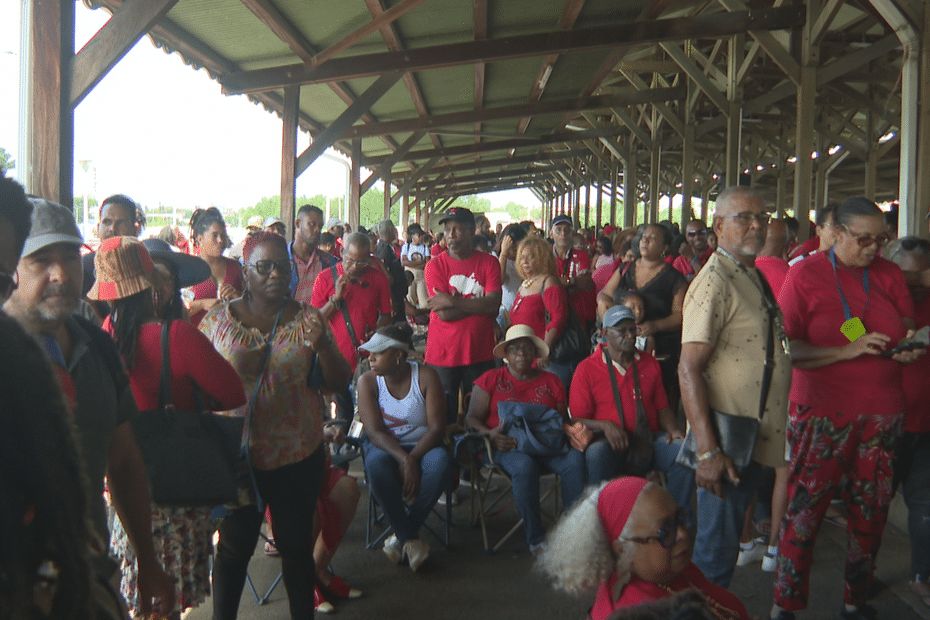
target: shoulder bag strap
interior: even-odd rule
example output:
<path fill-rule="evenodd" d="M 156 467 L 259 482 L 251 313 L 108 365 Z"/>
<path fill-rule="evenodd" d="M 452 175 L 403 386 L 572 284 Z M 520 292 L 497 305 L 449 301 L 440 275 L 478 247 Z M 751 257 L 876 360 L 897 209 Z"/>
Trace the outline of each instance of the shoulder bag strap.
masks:
<path fill-rule="evenodd" d="M 358 339 L 344 300 L 342 300 L 339 305 L 350 339 L 354 349 L 358 349 L 361 343 Z M 338 277 L 338 273 L 335 263 L 331 268 L 334 286 Z"/>
<path fill-rule="evenodd" d="M 617 380 L 615 374 L 615 370 L 606 350 L 602 350 L 603 358 L 607 367 L 608 374 L 610 378 L 612 393 L 615 405 L 616 412 L 619 419 L 621 428 L 625 430 L 625 418 Z"/>
<path fill-rule="evenodd" d="M 775 363 L 774 356 L 775 325 L 778 317 L 778 307 L 771 289 L 762 274 L 757 272 L 758 278 L 761 284 L 761 289 L 768 316 L 768 324 L 765 359 L 760 395 L 759 420 L 761 421 L 764 415 L 773 376 Z"/>
<path fill-rule="evenodd" d="M 172 401 L 171 376 L 170 351 L 170 320 L 166 320 L 162 323 L 161 336 L 161 344 L 162 360 L 159 393 L 159 410 L 174 409 L 174 404 Z"/>
<path fill-rule="evenodd" d="M 572 261 L 574 248 L 570 248 L 566 256 L 562 271 L 562 277 L 565 278 L 569 277 Z"/>
<path fill-rule="evenodd" d="M 649 426 L 644 404 L 638 368 L 634 355 L 632 366 L 634 385 L 634 399 L 636 410 L 636 421 L 637 431 L 642 431 L 651 432 Z"/>

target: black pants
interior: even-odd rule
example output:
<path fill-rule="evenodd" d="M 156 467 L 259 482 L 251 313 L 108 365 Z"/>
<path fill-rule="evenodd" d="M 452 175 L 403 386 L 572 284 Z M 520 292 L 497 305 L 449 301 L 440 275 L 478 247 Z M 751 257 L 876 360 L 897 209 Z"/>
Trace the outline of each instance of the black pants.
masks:
<path fill-rule="evenodd" d="M 316 571 L 313 556 L 313 518 L 323 479 L 325 460 L 324 450 L 320 448 L 309 457 L 301 461 L 272 470 L 255 470 L 255 476 L 259 491 L 270 509 L 275 542 L 281 554 L 283 579 L 287 591 L 291 620 L 305 620 L 314 616 L 314 588 Z M 220 537 L 213 569 L 213 620 L 234 620 L 237 615 L 249 561 L 256 547 L 263 515 L 252 505 L 236 510 L 222 522 L 219 528 Z"/>
<path fill-rule="evenodd" d="M 495 365 L 492 360 L 464 366 L 447 367 L 441 366 L 433 366 L 439 376 L 447 401 L 447 420 L 449 424 L 454 424 L 457 418 L 458 410 L 458 393 L 460 388 L 465 396 L 470 394 L 474 381 L 486 371 L 493 369 Z"/>

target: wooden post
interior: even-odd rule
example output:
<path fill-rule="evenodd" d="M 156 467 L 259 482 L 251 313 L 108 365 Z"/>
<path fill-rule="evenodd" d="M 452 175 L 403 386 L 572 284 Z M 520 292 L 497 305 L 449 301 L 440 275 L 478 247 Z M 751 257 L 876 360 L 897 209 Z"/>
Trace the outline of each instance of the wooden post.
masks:
<path fill-rule="evenodd" d="M 384 204 L 383 215 L 384 219 L 390 219 L 391 215 L 391 208 L 392 202 L 391 197 L 392 193 L 391 186 L 392 175 L 390 170 L 385 170 L 382 176 L 384 183 Z"/>
<path fill-rule="evenodd" d="M 823 140 L 818 138 L 817 143 L 817 148 L 818 158 L 816 162 L 815 182 L 813 208 L 816 209 L 821 208 L 826 202 L 827 186 L 828 164 L 829 156 L 823 151 L 824 145 Z M 803 226 L 804 221 L 799 219 Z"/>
<path fill-rule="evenodd" d="M 785 213 L 787 170 L 782 162 L 778 171 L 776 181 L 776 217 L 782 218 Z"/>
<path fill-rule="evenodd" d="M 710 185 L 702 191 L 701 198 L 701 209 L 700 218 L 705 224 L 709 224 L 708 220 L 709 214 L 709 204 Z"/>
<path fill-rule="evenodd" d="M 794 200 L 795 216 L 802 224 L 799 231 L 799 240 L 804 241 L 809 237 L 809 227 L 803 224 L 808 221 L 811 204 L 811 188 L 813 173 L 812 161 L 810 157 L 814 135 L 814 121 L 818 52 L 811 30 L 818 14 L 811 1 L 807 6 L 807 23 L 800 29 L 801 43 L 801 77 L 797 92 L 796 105 L 797 109 L 795 177 L 794 182 Z"/>
<path fill-rule="evenodd" d="M 361 139 L 354 139 L 352 143 L 352 151 L 350 175 L 350 191 L 348 219 L 353 231 L 357 233 L 360 220 L 360 209 L 361 159 L 362 155 L 361 146 Z"/>
<path fill-rule="evenodd" d="M 617 160 L 613 160 L 610 171 L 611 177 L 610 215 L 610 225 L 615 228 L 616 225 L 617 205 L 619 174 L 619 166 Z"/>
<path fill-rule="evenodd" d="M 930 174 L 925 173 L 930 169 L 930 8 L 925 5 L 923 23 L 921 30 L 920 74 L 919 99 L 921 103 L 919 110 L 917 156 L 917 170 L 925 171 L 916 177 L 916 215 L 921 222 L 925 222 L 926 213 L 930 206 Z M 926 237 L 928 232 L 924 223 L 914 232 Z"/>
<path fill-rule="evenodd" d="M 296 196 L 296 155 L 299 109 L 299 100 L 300 94 L 298 86 L 288 86 L 284 92 L 284 100 L 282 120 L 282 142 L 280 192 L 280 216 L 286 227 L 288 239 L 293 239 L 295 220 Z"/>
<path fill-rule="evenodd" d="M 875 130 L 874 115 L 871 111 L 868 111 L 866 117 L 866 154 L 863 195 L 871 200 L 875 200 L 878 171 L 878 158 L 879 146 L 877 142 L 878 137 Z M 867 89 L 867 96 L 871 95 L 871 89 Z"/>
<path fill-rule="evenodd" d="M 661 150 L 659 134 L 657 130 L 658 126 L 658 119 L 653 105 L 653 120 L 652 145 L 650 153 L 649 209 L 647 223 L 656 223 L 658 220 L 658 214 L 660 194 L 660 182 L 659 178 L 660 168 L 660 158 Z"/>
<path fill-rule="evenodd" d="M 726 156 L 725 185 L 734 186 L 738 185 L 741 171 L 740 164 L 741 132 L 742 97 L 741 89 L 739 85 L 738 74 L 743 56 L 744 36 L 739 35 L 729 38 L 728 44 L 729 48 L 727 74 L 727 94 L 728 106 L 726 144 Z"/>
<path fill-rule="evenodd" d="M 581 186 L 579 185 L 575 187 L 574 196 L 574 204 L 572 216 L 574 223 L 574 228 L 576 229 L 580 228 L 581 220 Z"/>
<path fill-rule="evenodd" d="M 402 200 L 399 227 L 400 225 L 399 234 L 404 235 L 408 225 L 410 209 L 410 196 L 408 191 L 403 194 Z"/>
<path fill-rule="evenodd" d="M 590 178 L 585 181 L 585 191 L 584 214 L 584 228 L 587 229 L 590 225 L 590 197 L 591 189 Z"/>
<path fill-rule="evenodd" d="M 74 128 L 73 123 L 73 112 L 70 102 L 70 61 L 75 45 L 74 2 L 55 0 L 29 0 L 26 10 L 28 17 L 29 64 L 28 83 L 29 89 L 26 138 L 23 148 L 25 155 L 25 184 L 28 192 L 58 202 L 69 208 L 73 207 Z"/>
<path fill-rule="evenodd" d="M 603 185 L 599 176 L 595 186 L 596 188 L 596 199 L 595 222 L 595 228 L 597 229 L 601 226 L 602 220 L 603 196 Z"/>
<path fill-rule="evenodd" d="M 623 181 L 623 198 L 624 210 L 623 225 L 624 229 L 633 227 L 636 223 L 637 207 L 636 184 L 635 176 L 636 174 L 636 152 L 635 147 L 632 147 L 624 164 Z"/>
<path fill-rule="evenodd" d="M 695 129 L 692 120 L 691 108 L 687 103 L 690 99 L 690 94 L 695 87 L 692 80 L 688 80 L 688 97 L 683 105 L 685 132 L 683 137 L 681 193 L 682 197 L 681 210 L 681 223 L 683 228 L 692 217 L 692 203 L 694 172 L 694 155 Z"/>
<path fill-rule="evenodd" d="M 415 216 L 415 222 L 422 225 L 421 200 L 419 192 L 417 193 L 414 200 Z"/>

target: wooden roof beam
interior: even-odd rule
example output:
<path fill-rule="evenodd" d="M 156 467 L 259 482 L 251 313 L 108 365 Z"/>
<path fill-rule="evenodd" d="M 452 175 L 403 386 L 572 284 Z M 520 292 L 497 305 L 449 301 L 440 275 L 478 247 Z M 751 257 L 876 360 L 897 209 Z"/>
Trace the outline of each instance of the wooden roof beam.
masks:
<path fill-rule="evenodd" d="M 320 83 L 365 77 L 395 70 L 418 71 L 479 62 L 616 47 L 625 47 L 647 43 L 695 38 L 720 38 L 750 30 L 794 28 L 804 22 L 803 6 L 775 8 L 629 23 L 604 27 L 530 34 L 483 41 L 475 41 L 337 58 L 316 67 L 308 67 L 303 64 L 236 72 L 223 76 L 221 81 L 227 94 L 247 93 L 282 88 L 287 85 Z"/>
<path fill-rule="evenodd" d="M 800 81 L 800 66 L 785 47 L 768 31 L 755 31 L 750 29 L 749 33 L 752 38 L 759 43 L 761 47 L 796 86 Z M 718 0 L 729 11 L 744 11 L 748 8 L 744 0 Z M 782 2 L 778 1 L 776 5 Z"/>
<path fill-rule="evenodd" d="M 564 143 L 568 144 L 594 138 L 617 135 L 626 132 L 627 128 L 610 128 L 606 129 L 589 130 L 578 132 L 571 131 L 545 135 L 535 138 L 519 138 L 436 149 L 410 152 L 405 156 L 404 160 L 413 160 L 428 159 L 435 156 L 450 157 L 460 155 L 467 155 L 491 151 Z M 365 166 L 379 165 L 388 157 L 384 156 L 363 158 L 361 163 Z"/>
<path fill-rule="evenodd" d="M 401 160 L 401 159 L 423 136 L 425 132 L 415 132 L 397 148 L 381 166 L 372 171 L 368 178 L 360 184 L 360 196 L 367 192 L 382 175 L 383 171 L 390 171 L 394 164 Z"/>
<path fill-rule="evenodd" d="M 317 54 L 308 62 L 312 66 L 319 65 L 334 57 L 338 53 L 350 47 L 368 35 L 389 25 L 414 8 L 420 5 L 425 0 L 403 0 L 386 11 L 379 12 L 372 21 L 355 30 Z"/>
<path fill-rule="evenodd" d="M 677 43 L 659 43 L 663 50 L 684 70 L 687 75 L 710 100 L 716 107 L 726 114 L 730 110 L 726 95 L 707 77 L 704 72 L 682 49 Z"/>
<path fill-rule="evenodd" d="M 673 110 L 663 103 L 653 103 L 652 105 L 672 128 L 681 136 L 684 136 L 684 124 L 680 118 L 675 114 Z M 640 78 L 638 74 L 624 70 L 620 70 L 637 90 L 649 90 L 650 86 Z"/>
<path fill-rule="evenodd" d="M 525 155 L 518 155 L 510 158 L 506 157 L 495 159 L 478 160 L 469 162 L 456 163 L 434 168 L 434 172 L 445 171 L 452 172 L 466 170 L 478 170 L 483 168 L 498 167 L 506 167 L 514 165 L 560 160 L 568 158 L 582 156 L 585 152 L 584 148 L 562 152 L 556 152 L 550 153 L 542 152 L 538 152 Z"/>
<path fill-rule="evenodd" d="M 435 128 L 469 123 L 536 115 L 568 112 L 572 113 L 617 106 L 680 99 L 686 94 L 683 88 L 664 88 L 644 91 L 632 91 L 626 93 L 560 100 L 474 110 L 417 118 L 404 119 L 376 124 L 355 126 L 346 133 L 345 137 L 364 137 L 412 131 L 428 131 Z"/>
<path fill-rule="evenodd" d="M 453 176 L 448 179 L 449 184 L 460 184 L 475 183 L 481 181 L 499 180 L 517 178 L 523 178 L 555 171 L 561 168 L 564 169 L 564 166 L 550 165 L 549 166 L 527 169 L 503 171 L 496 171 L 464 176 Z"/>
<path fill-rule="evenodd" d="M 474 40 L 479 41 L 487 40 L 488 28 L 488 0 L 473 0 L 473 20 Z M 484 106 L 484 96 L 486 69 L 486 63 L 480 62 L 475 64 L 474 71 L 474 110 L 482 110 Z M 481 121 L 477 121 L 474 126 L 475 136 L 475 143 L 480 142 L 481 139 L 480 134 L 482 125 Z"/>

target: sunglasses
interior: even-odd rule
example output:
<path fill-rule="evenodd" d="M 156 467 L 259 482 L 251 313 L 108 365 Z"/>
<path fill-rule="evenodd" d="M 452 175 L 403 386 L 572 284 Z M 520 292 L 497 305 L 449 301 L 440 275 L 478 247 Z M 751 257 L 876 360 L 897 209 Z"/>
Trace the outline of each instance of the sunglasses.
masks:
<path fill-rule="evenodd" d="M 736 221 L 745 226 L 750 226 L 753 222 L 757 222 L 760 225 L 767 225 L 771 220 L 771 215 L 768 213 L 758 213 L 747 211 L 728 216 L 731 220 Z"/>
<path fill-rule="evenodd" d="M 887 244 L 890 240 L 889 235 L 883 233 L 875 236 L 865 233 L 855 233 L 845 226 L 841 227 L 851 236 L 855 239 L 860 248 L 867 248 L 876 243 L 880 248 Z"/>
<path fill-rule="evenodd" d="M 659 545 L 665 549 L 671 549 L 677 540 L 679 528 L 689 529 L 691 521 L 690 516 L 687 510 L 679 508 L 674 514 L 662 524 L 654 536 L 640 537 L 625 537 L 620 540 L 633 542 L 639 544 L 648 544 L 654 541 L 659 543 Z"/>
<path fill-rule="evenodd" d="M 0 297 L 9 297 L 18 285 L 18 274 L 15 270 L 13 273 L 0 272 Z"/>
<path fill-rule="evenodd" d="M 267 276 L 271 274 L 272 270 L 276 270 L 283 275 L 289 275 L 291 270 L 291 265 L 289 261 L 260 260 L 250 264 L 260 276 Z"/>

